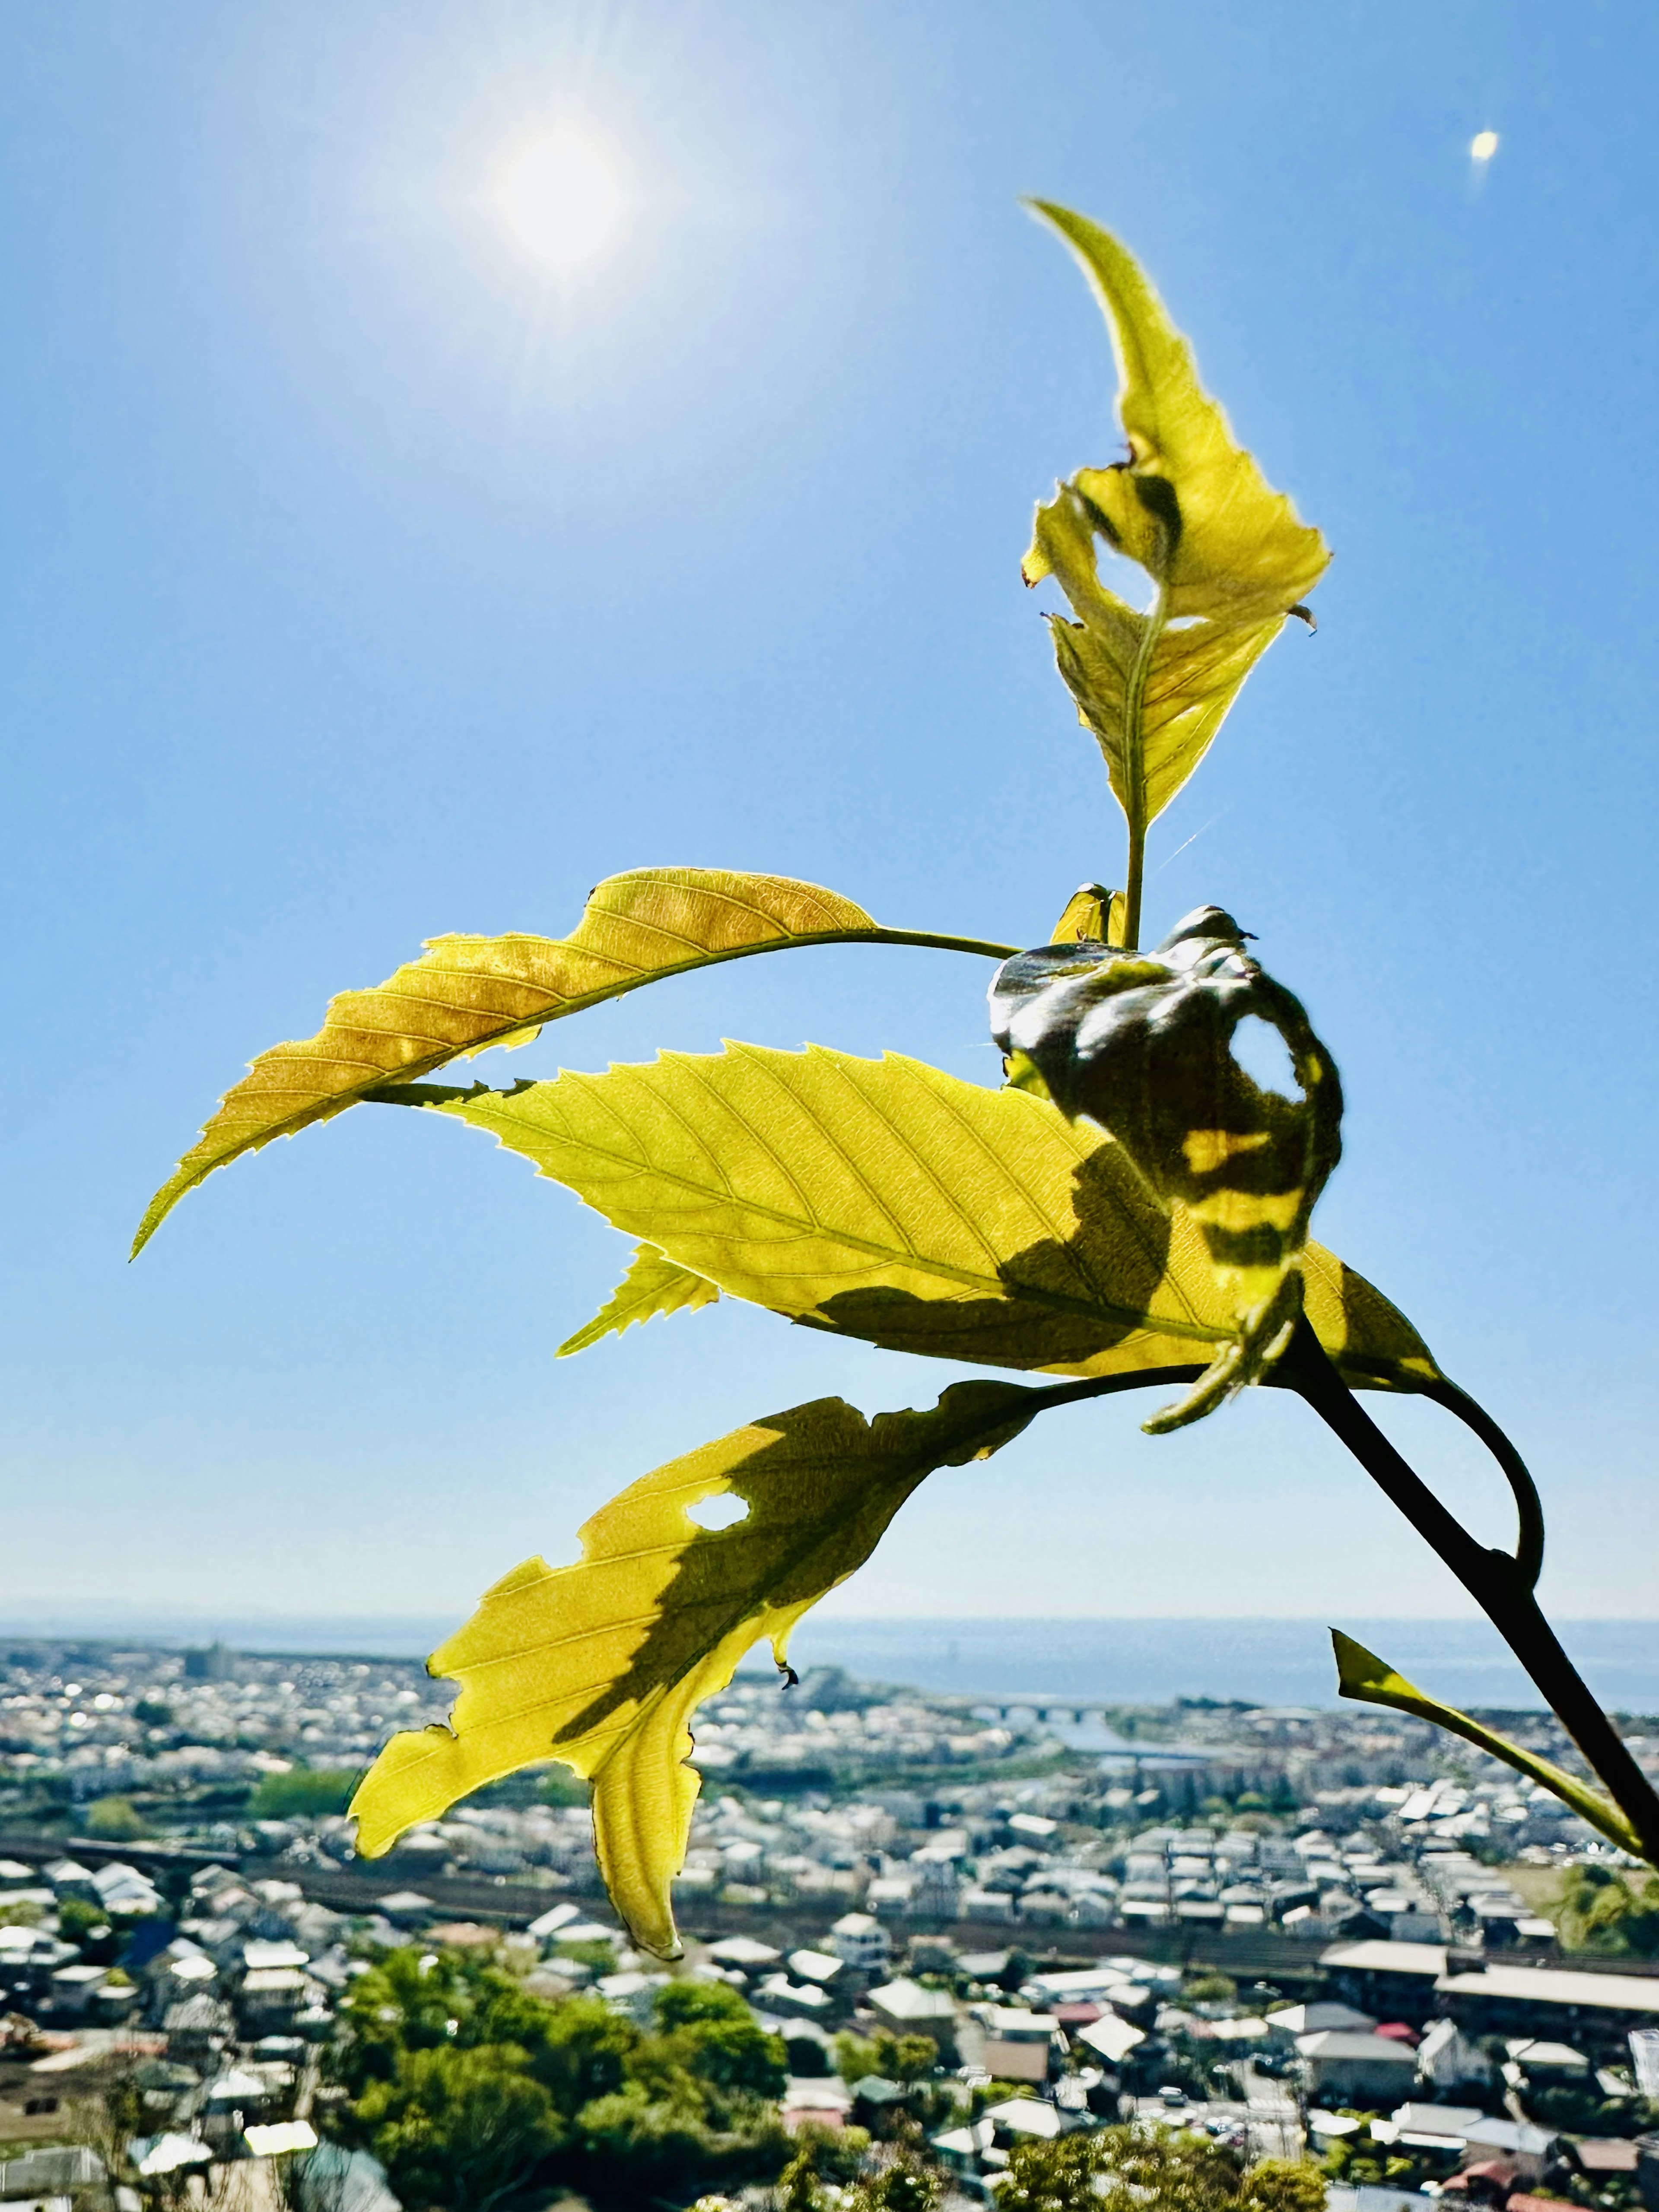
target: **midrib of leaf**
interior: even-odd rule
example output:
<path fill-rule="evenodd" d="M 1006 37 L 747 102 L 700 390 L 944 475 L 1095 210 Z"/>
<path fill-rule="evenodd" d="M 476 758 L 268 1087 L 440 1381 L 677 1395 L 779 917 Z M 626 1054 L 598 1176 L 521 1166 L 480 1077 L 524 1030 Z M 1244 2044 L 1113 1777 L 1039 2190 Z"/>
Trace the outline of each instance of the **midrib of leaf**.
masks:
<path fill-rule="evenodd" d="M 763 1620 L 769 1612 L 787 1613 L 789 1607 L 774 1607 L 763 1595 L 750 1600 L 734 1617 L 728 1612 L 724 1627 L 696 1644 L 694 1662 L 679 1676 L 679 1682 L 704 1665 L 732 1635 L 756 1617 Z M 781 1559 L 769 1577 L 775 1582 L 793 1573 L 815 1551 L 823 1548 L 830 1535 L 838 1536 L 867 1502 L 870 1486 L 867 1482 L 859 1497 L 857 1507 L 846 1511 L 825 1531 L 821 1523 L 816 1534 L 806 1537 Z M 593 1770 L 595 1784 L 626 1745 L 626 1739 L 680 1684 L 661 1683 L 637 1705 L 633 1721 L 625 1724 L 623 1737 Z M 718 1599 L 707 1601 L 702 1608 L 686 1607 L 685 1611 L 713 1610 L 720 1602 Z M 812 1597 L 797 1609 L 803 1610 L 818 1600 Z M 902 1464 L 907 1472 L 915 1455 Z M 897 1470 L 889 1479 L 899 1479 Z"/>
<path fill-rule="evenodd" d="M 823 1222 L 810 1209 L 805 1216 L 789 1213 L 757 1200 L 734 1197 L 724 1178 L 708 1183 L 647 1161 L 643 1164 L 654 1180 L 706 1200 L 713 1195 L 750 1215 L 884 1261 L 902 1261 L 921 1273 L 1006 1299 L 1025 1299 L 1063 1311 L 1094 1317 L 1104 1316 L 1159 1334 L 1211 1345 L 1223 1340 L 1228 1332 L 1198 1322 L 1153 1315 L 1096 1297 L 1084 1298 L 1010 1279 L 1000 1273 L 980 1273 L 916 1252 L 908 1243 L 884 1245 Z M 414 1094 L 415 1086 L 398 1086 L 406 1092 L 401 1098 L 394 1088 L 376 1094 L 379 1103 L 431 1106 L 444 1111 L 456 1100 L 477 1100 L 479 1091 L 432 1097 L 442 1086 L 421 1086 L 425 1095 Z M 558 1141 L 600 1161 L 641 1169 L 638 1153 L 611 1151 L 586 1137 L 563 1136 Z M 726 1110 L 753 1135 L 751 1125 L 726 1104 Z M 483 1095 L 506 1099 L 513 1094 L 486 1091 Z M 704 1151 L 708 1149 L 695 1131 L 687 1131 Z M 888 1208 L 876 1199 L 884 1214 Z"/>
<path fill-rule="evenodd" d="M 544 999 L 544 1006 L 527 1011 L 473 1045 L 461 1045 L 415 1027 L 402 1033 L 434 1050 L 415 1060 L 405 1076 L 335 1048 L 294 1061 L 295 1082 L 265 1082 L 262 1097 L 294 1096 L 304 1103 L 280 1120 L 260 1115 L 260 1133 L 189 1165 L 190 1154 L 152 1200 L 137 1231 L 129 1257 L 134 1259 L 179 1199 L 245 1151 L 258 1149 L 362 1103 L 362 1092 L 320 1097 L 300 1073 L 313 1060 L 358 1069 L 390 1086 L 414 1079 L 448 1062 L 507 1044 L 548 1023 L 587 1009 L 656 981 L 746 957 L 801 947 L 857 944 L 890 945 L 954 951 L 1003 961 L 1022 947 L 946 933 L 872 927 L 788 934 L 713 951 L 697 951 L 695 940 L 629 915 L 627 926 L 691 948 L 690 957 L 668 967 L 653 969 L 568 940 L 547 940 L 618 971 L 615 981 L 563 995 L 526 978 L 500 977 L 502 986 Z M 389 981 L 363 992 L 362 996 L 465 1015 L 472 1011 L 465 999 L 452 1001 L 441 992 L 392 991 Z M 739 911 L 773 919 L 760 905 L 721 892 L 707 894 Z M 434 966 L 434 982 L 451 971 Z M 239 1083 L 226 1096 L 226 1104 L 243 1088 Z M 215 1115 L 204 1135 L 219 1122 Z"/>
<path fill-rule="evenodd" d="M 672 966 L 653 967 L 582 946 L 582 956 L 621 971 L 616 981 L 563 995 L 526 980 L 501 978 L 508 986 L 546 997 L 546 1011 L 525 1014 L 518 1026 L 527 1030 L 653 983 L 714 965 L 778 951 L 822 945 L 885 944 L 958 951 L 1001 961 L 1015 956 L 1023 947 L 939 933 L 887 929 L 831 930 L 775 938 L 709 952 L 697 951 L 694 940 L 629 917 L 629 927 L 692 947 L 690 957 Z M 437 992 L 416 994 L 380 985 L 363 995 L 398 1000 L 412 1007 L 437 1007 L 458 1014 L 471 1011 L 465 1000 L 451 1000 Z M 442 1047 L 447 1057 L 465 1058 L 501 1044 L 502 1038 L 492 1037 L 478 1047 L 451 1048 L 447 1040 L 411 1029 L 405 1034 Z M 333 1050 L 319 1056 L 340 1064 L 374 1070 L 374 1064 Z M 728 896 L 725 902 L 744 912 L 763 913 L 761 908 Z M 470 971 L 433 969 L 434 981 L 452 973 Z M 286 1133 L 281 1127 L 272 1135 Z"/>
<path fill-rule="evenodd" d="M 1123 950 L 1138 950 L 1147 828 L 1145 758 L 1144 701 L 1156 648 L 1164 629 L 1167 615 L 1167 590 L 1160 580 L 1152 607 L 1141 617 L 1141 632 L 1126 687 L 1123 720 L 1126 803 L 1128 837 Z"/>

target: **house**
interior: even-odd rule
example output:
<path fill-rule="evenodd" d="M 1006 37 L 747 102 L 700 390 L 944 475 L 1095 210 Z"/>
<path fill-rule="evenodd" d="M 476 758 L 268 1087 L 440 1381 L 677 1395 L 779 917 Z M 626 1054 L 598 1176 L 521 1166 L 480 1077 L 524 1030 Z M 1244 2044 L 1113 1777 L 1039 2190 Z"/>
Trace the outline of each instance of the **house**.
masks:
<path fill-rule="evenodd" d="M 97 2187 L 106 2181 L 106 2167 L 98 2153 L 88 2146 L 46 2146 L 0 2162 L 0 2199 L 18 2208 L 16 2212 L 27 2212 L 30 2199 L 40 2203 L 49 2198 L 69 2203 L 69 2192 Z"/>
<path fill-rule="evenodd" d="M 1439 1987 L 1446 1972 L 1448 1953 L 1444 1945 L 1370 1940 L 1331 1946 L 1322 1954 L 1320 1961 L 1340 1997 L 1381 2020 L 1399 2020 L 1421 2026 L 1439 2010 Z"/>
<path fill-rule="evenodd" d="M 822 2075 L 791 2076 L 779 2105 L 784 2126 L 792 2132 L 809 2122 L 837 2130 L 845 2124 L 854 2100 L 852 2091 L 833 2073 Z"/>
<path fill-rule="evenodd" d="M 264 2034 L 286 2032 L 307 1999 L 308 1990 L 306 1974 L 295 1967 L 255 1970 L 246 1974 L 236 2002 L 248 2039 L 256 2040 Z"/>
<path fill-rule="evenodd" d="M 955 2004 L 948 1992 L 928 1989 L 904 1977 L 895 1981 L 871 1990 L 864 2001 L 881 2027 L 897 2035 L 919 2034 L 930 2037 L 939 2047 L 942 2062 L 955 2063 Z"/>
<path fill-rule="evenodd" d="M 1540 2181 L 1559 2155 L 1560 2141 L 1552 2131 L 1524 2122 L 1481 2116 L 1463 2130 L 1467 2159 L 1472 2160 L 1500 2157 L 1523 2179 Z"/>
<path fill-rule="evenodd" d="M 125 1863 L 111 1862 L 94 1874 L 92 1880 L 100 1903 L 106 1914 L 147 1917 L 163 1910 L 164 1900 L 151 1881 L 137 1869 Z"/>
<path fill-rule="evenodd" d="M 250 2120 L 257 2121 L 263 2114 L 272 2093 L 265 2079 L 234 2065 L 206 2085 L 203 2103 L 202 2133 L 222 2148 L 234 2142 Z"/>
<path fill-rule="evenodd" d="M 603 1976 L 594 1984 L 595 1990 L 614 2010 L 623 2014 L 643 2027 L 652 2019 L 657 1990 L 668 1981 L 667 1974 L 627 1970 Z"/>
<path fill-rule="evenodd" d="M 52 2015 L 60 2019 L 80 2018 L 88 2011 L 94 1991 L 103 1982 L 108 1969 L 100 1966 L 79 1963 L 58 1968 L 50 1978 L 48 2004 Z"/>
<path fill-rule="evenodd" d="M 1066 2049 L 1066 2039 L 1055 2015 L 1013 2007 L 988 2005 L 975 2014 L 984 2025 L 986 2038 L 981 2063 L 992 2077 L 1042 2087 L 1049 2077 L 1055 2057 Z"/>
<path fill-rule="evenodd" d="M 1465 2141 L 1467 2130 L 1475 2125 L 1485 2117 L 1480 2107 L 1409 2101 L 1396 2108 L 1390 2116 L 1391 2126 L 1396 2136 L 1403 2135 L 1408 2141 L 1430 2143 L 1460 2144 Z"/>
<path fill-rule="evenodd" d="M 872 2074 L 861 2078 L 851 2086 L 853 2118 L 860 2125 L 878 2127 L 888 2114 L 908 2106 L 911 2094 L 904 2085 Z"/>
<path fill-rule="evenodd" d="M 51 1863 L 43 1869 L 45 1879 L 58 1896 L 76 1895 L 90 1904 L 100 1903 L 94 1876 L 88 1869 L 76 1862 L 64 1859 Z"/>
<path fill-rule="evenodd" d="M 419 1892 L 410 1889 L 385 1896 L 377 1900 L 379 1911 L 397 1927 L 416 1929 L 423 1926 L 434 1910 L 432 1900 Z"/>
<path fill-rule="evenodd" d="M 349 2150 L 326 2141 L 307 2157 L 299 2176 L 298 2192 L 301 2212 L 402 2212 L 401 2202 L 389 2189 L 384 2167 L 367 2152 Z"/>
<path fill-rule="evenodd" d="M 959 1892 L 957 1910 L 963 1918 L 974 1923 L 1012 1922 L 1015 1917 L 1015 1900 L 1010 1893 L 978 1885 L 969 1885 Z"/>
<path fill-rule="evenodd" d="M 756 1989 L 755 2001 L 769 2010 L 817 2020 L 827 2018 L 835 2009 L 834 2002 L 828 1991 L 815 1982 L 793 1983 L 781 1972 L 769 1975 Z"/>
<path fill-rule="evenodd" d="M 1072 2117 L 1062 2113 L 1054 2105 L 1030 2097 L 1019 2097 L 988 2108 L 980 2117 L 993 2124 L 998 2148 L 1006 2148 L 1012 2142 L 1029 2139 L 1049 2140 L 1069 2130 L 1068 2121 Z"/>
<path fill-rule="evenodd" d="M 170 2005 L 161 2023 L 167 2035 L 169 2056 L 188 2063 L 210 2063 L 233 2036 L 234 2022 L 228 2008 L 203 1991 Z"/>
<path fill-rule="evenodd" d="M 753 1937 L 738 1936 L 723 1939 L 708 1947 L 708 1957 L 718 1966 L 746 1972 L 758 1967 L 775 1967 L 783 1955 L 778 1948 Z M 569 1936 L 562 1931 L 557 1940 L 568 1942 Z"/>
<path fill-rule="evenodd" d="M 1108 2013 L 1094 2023 L 1079 2028 L 1075 2038 L 1113 2069 L 1121 2067 L 1134 2048 L 1146 2040 L 1146 2033 L 1115 2014 Z"/>
<path fill-rule="evenodd" d="M 319 2142 L 315 2130 L 307 2121 L 291 2121 L 249 2125 L 244 2132 L 244 2139 L 250 2153 L 257 2159 L 316 2150 Z"/>
<path fill-rule="evenodd" d="M 1491 2059 L 1449 2017 L 1432 2021 L 1417 2051 L 1419 2080 L 1439 2094 L 1448 2093 L 1467 2084 L 1486 2086 L 1492 2077 L 1493 2069 Z"/>
<path fill-rule="evenodd" d="M 1279 2006 L 1266 2015 L 1266 2025 L 1271 2037 L 1287 2045 L 1305 2035 L 1331 2031 L 1365 2034 L 1374 2032 L 1377 2025 L 1377 2018 L 1338 2001 Z"/>
<path fill-rule="evenodd" d="M 842 1972 L 845 1962 L 836 1956 L 811 1948 L 799 1948 L 788 1954 L 787 1964 L 790 1972 L 800 1981 L 813 1983 L 827 1989 L 832 1985 Z"/>
<path fill-rule="evenodd" d="M 988 2117 L 975 2122 L 932 2136 L 930 2143 L 947 2172 L 960 2178 L 978 2175 L 987 2152 L 994 2148 L 996 2124 Z"/>
<path fill-rule="evenodd" d="M 244 1964 L 248 1972 L 264 1972 L 284 1969 L 302 1969 L 309 1964 L 309 1953 L 290 1941 L 249 1939 L 242 1946 Z"/>
<path fill-rule="evenodd" d="M 1052 2069 L 1054 2053 L 1048 2042 L 1006 2042 L 988 2039 L 981 2049 L 981 2065 L 994 2080 L 1018 2083 L 1040 2089 L 1047 2084 Z"/>
<path fill-rule="evenodd" d="M 1295 2042 L 1310 2095 L 1352 2104 L 1370 2098 L 1392 2098 L 1412 2085 L 1416 2073 L 1416 2051 L 1396 2040 L 1366 2033 L 1332 2029 L 1304 2035 Z"/>
<path fill-rule="evenodd" d="M 1471 2036 L 1501 2035 L 1607 2044 L 1625 2039 L 1632 2028 L 1659 2022 L 1659 1978 L 1492 1963 L 1474 1971 L 1445 1972 L 1436 1986 L 1447 2010 Z"/>
<path fill-rule="evenodd" d="M 848 1912 L 836 1922 L 830 1931 L 830 1949 L 849 1967 L 861 1972 L 884 1972 L 891 1955 L 892 1944 L 889 1931 L 872 1915 L 861 1912 Z"/>
<path fill-rule="evenodd" d="M 567 1924 L 582 1917 L 581 1908 L 573 1903 L 566 1902 L 554 1906 L 530 1923 L 526 1932 L 539 1942 L 552 1942 Z"/>
<path fill-rule="evenodd" d="M 1506 2043 L 1509 2062 L 1516 2069 L 1516 2077 L 1540 2075 L 1553 2079 L 1587 2077 L 1591 2069 L 1587 2056 L 1563 2043 L 1514 2037 Z"/>
<path fill-rule="evenodd" d="M 1097 2001 L 1117 2002 L 1121 1997 L 1136 2003 L 1145 1993 L 1139 1985 L 1126 1979 L 1121 1967 L 1106 1964 L 1093 1967 L 1036 1973 L 1024 1987 L 1023 1994 L 1050 2002 Z"/>

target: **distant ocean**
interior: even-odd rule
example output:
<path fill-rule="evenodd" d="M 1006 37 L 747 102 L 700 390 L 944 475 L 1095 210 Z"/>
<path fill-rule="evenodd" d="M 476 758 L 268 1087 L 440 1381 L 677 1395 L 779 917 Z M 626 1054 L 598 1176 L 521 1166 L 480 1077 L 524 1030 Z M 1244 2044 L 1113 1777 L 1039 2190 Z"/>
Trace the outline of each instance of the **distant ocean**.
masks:
<path fill-rule="evenodd" d="M 1277 1620 L 864 1620 L 808 1616 L 793 1639 L 790 1656 L 798 1667 L 836 1663 L 861 1679 L 973 1697 L 1042 1698 L 1162 1705 L 1182 1696 L 1316 1707 L 1337 1703 L 1328 1636 L 1321 1622 Z M 422 1658 L 460 1626 L 458 1619 L 174 1615 L 155 1612 L 121 1613 L 67 1607 L 0 1614 L 0 1659 L 6 1638 L 83 1638 L 139 1644 L 198 1644 L 217 1638 L 244 1650 Z M 1541 1702 L 1493 1631 L 1482 1621 L 1342 1620 L 1339 1625 L 1425 1689 L 1461 1705 L 1522 1708 Z M 1589 1621 L 1558 1623 L 1564 1644 L 1602 1702 L 1614 1711 L 1659 1715 L 1659 1622 Z"/>

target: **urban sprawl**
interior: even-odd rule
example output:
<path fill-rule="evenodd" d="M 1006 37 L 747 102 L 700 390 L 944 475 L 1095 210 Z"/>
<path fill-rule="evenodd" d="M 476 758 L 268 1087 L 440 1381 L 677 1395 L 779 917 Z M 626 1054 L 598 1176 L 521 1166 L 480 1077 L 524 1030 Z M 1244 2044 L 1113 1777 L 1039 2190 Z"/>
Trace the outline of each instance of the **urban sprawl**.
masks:
<path fill-rule="evenodd" d="M 902 2162 L 948 2207 L 994 2205 L 1025 2146 L 1114 2128 L 1194 2131 L 1237 2157 L 1312 2161 L 1333 2212 L 1427 2212 L 1435 2200 L 1529 2212 L 1548 2203 L 1659 2210 L 1659 1970 L 1572 1924 L 1563 1895 L 1642 1874 L 1537 1785 L 1405 1716 L 1194 1701 L 1160 1711 L 1025 1696 L 944 1698 L 817 1669 L 795 1686 L 747 1671 L 697 1719 L 702 1791 L 676 1899 L 686 1954 L 671 1966 L 634 1951 L 605 1897 L 584 1790 L 556 1764 L 495 1786 L 373 1862 L 357 1860 L 344 1805 L 354 1780 L 394 1731 L 442 1720 L 453 1691 L 405 1661 L 20 1642 L 0 1660 L 0 2206 L 123 2212 L 164 2203 L 373 2212 L 470 2202 L 433 2192 L 432 2160 L 496 2158 L 488 2202 L 517 2212 L 548 2206 L 834 2203 Z M 1507 1714 L 1504 1727 L 1543 1757 L 1572 1759 L 1547 1717 Z M 1659 1753 L 1632 1722 L 1626 1740 L 1652 1771 Z"/>

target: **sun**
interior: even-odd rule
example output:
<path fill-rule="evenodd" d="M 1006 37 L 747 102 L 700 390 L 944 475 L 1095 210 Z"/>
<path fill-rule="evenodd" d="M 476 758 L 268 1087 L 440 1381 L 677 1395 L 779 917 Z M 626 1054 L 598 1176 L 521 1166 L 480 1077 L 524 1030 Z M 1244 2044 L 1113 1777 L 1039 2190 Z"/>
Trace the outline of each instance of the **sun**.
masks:
<path fill-rule="evenodd" d="M 618 227 L 625 201 L 615 171 L 596 149 L 574 134 L 561 132 L 526 146 L 504 171 L 497 194 L 497 206 L 514 234 L 532 252 L 561 270 L 569 270 L 591 258 L 610 242 Z"/>

